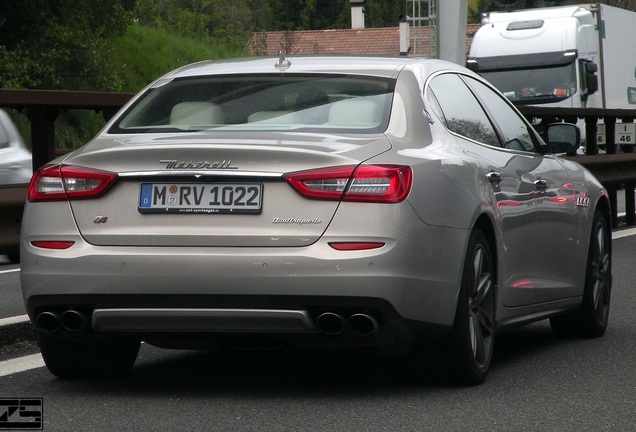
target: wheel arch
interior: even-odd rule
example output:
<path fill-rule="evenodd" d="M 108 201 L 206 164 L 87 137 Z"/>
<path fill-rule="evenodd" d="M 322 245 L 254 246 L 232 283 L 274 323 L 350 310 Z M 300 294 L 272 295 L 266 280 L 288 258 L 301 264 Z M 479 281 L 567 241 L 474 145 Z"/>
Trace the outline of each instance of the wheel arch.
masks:
<path fill-rule="evenodd" d="M 494 276 L 495 303 L 494 305 L 495 309 L 494 313 L 495 321 L 495 330 L 497 330 L 499 320 L 501 319 L 502 309 L 501 290 L 499 289 L 500 271 L 499 251 L 495 223 L 492 218 L 488 213 L 481 213 L 478 217 L 473 226 L 473 229 L 478 229 L 483 233 L 487 240 L 491 255 L 491 258 L 494 271 L 493 278 Z"/>
<path fill-rule="evenodd" d="M 491 218 L 488 214 L 482 213 L 477 219 L 474 224 L 473 229 L 477 228 L 482 231 L 488 241 L 488 245 L 490 250 L 492 261 L 495 271 L 495 283 L 499 280 L 498 276 L 499 264 L 498 252 L 496 236 L 496 232 L 493 220 Z"/>
<path fill-rule="evenodd" d="M 603 215 L 611 231 L 612 227 L 612 221 L 611 206 L 608 198 L 606 194 L 596 203 L 596 210 L 600 211 Z"/>

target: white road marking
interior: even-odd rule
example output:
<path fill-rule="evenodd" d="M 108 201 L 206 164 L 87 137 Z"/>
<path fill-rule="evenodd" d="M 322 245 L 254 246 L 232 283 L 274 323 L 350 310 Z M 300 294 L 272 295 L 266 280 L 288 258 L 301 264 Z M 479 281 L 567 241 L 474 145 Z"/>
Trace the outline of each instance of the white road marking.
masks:
<path fill-rule="evenodd" d="M 45 365 L 43 360 L 40 353 L 27 356 L 4 361 L 0 363 L 0 377 L 22 372 L 37 368 L 44 367 Z"/>
<path fill-rule="evenodd" d="M 16 268 L 18 269 L 14 269 L 4 270 L 0 271 L 0 274 L 16 272 L 19 272 L 20 270 L 20 268 Z"/>
<path fill-rule="evenodd" d="M 612 239 L 616 239 L 629 236 L 634 235 L 636 234 L 636 228 L 631 228 L 627 229 L 616 231 L 612 233 Z"/>
<path fill-rule="evenodd" d="M 29 318 L 27 314 L 23 315 L 5 318 L 0 319 L 0 327 L 15 324 L 21 323 L 30 321 L 29 320 Z"/>

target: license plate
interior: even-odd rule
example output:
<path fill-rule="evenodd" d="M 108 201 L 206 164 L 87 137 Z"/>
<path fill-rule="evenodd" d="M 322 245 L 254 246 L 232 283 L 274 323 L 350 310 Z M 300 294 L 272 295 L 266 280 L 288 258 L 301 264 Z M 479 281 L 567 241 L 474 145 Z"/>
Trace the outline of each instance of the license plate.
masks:
<path fill-rule="evenodd" d="M 261 212 L 262 200 L 262 183 L 204 183 L 142 183 L 140 188 L 139 211 L 143 213 L 181 213 L 200 214 L 204 213 L 241 214 L 257 214 Z"/>

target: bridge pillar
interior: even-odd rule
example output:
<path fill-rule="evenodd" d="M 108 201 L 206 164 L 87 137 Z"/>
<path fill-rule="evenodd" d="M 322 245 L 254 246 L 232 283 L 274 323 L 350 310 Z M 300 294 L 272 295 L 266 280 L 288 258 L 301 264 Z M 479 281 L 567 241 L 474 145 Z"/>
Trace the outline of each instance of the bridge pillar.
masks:
<path fill-rule="evenodd" d="M 39 168 L 50 161 L 55 158 L 55 123 L 58 113 L 58 109 L 50 106 L 32 106 L 27 109 L 26 113 L 31 125 L 32 162 L 34 172 Z"/>

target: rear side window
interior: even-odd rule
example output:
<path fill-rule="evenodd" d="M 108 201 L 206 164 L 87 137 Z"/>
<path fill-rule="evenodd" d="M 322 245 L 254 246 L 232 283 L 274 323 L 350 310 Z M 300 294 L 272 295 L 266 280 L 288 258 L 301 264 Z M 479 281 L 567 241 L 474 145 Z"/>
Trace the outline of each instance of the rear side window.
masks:
<path fill-rule="evenodd" d="M 488 117 L 473 94 L 457 74 L 443 74 L 435 77 L 430 81 L 428 89 L 431 94 L 427 96 L 432 106 L 442 111 L 437 113 L 449 130 L 457 134 L 481 143 L 499 147 L 500 143 L 494 128 Z"/>
<path fill-rule="evenodd" d="M 208 130 L 241 131 L 249 130 L 262 131 L 284 131 L 288 130 L 330 132 L 374 133 L 383 132 L 387 127 L 395 83 L 393 79 L 374 77 L 325 74 L 264 74 L 260 75 L 230 75 L 181 78 L 158 83 L 144 94 L 114 125 L 109 132 L 114 133 L 182 132 Z"/>
<path fill-rule="evenodd" d="M 504 142 L 503 147 L 508 149 L 533 152 L 535 151 L 535 144 L 529 131 L 529 127 L 504 99 L 482 83 L 470 77 L 462 77 L 475 93 L 484 103 L 491 117 L 496 123 L 503 137 Z"/>

